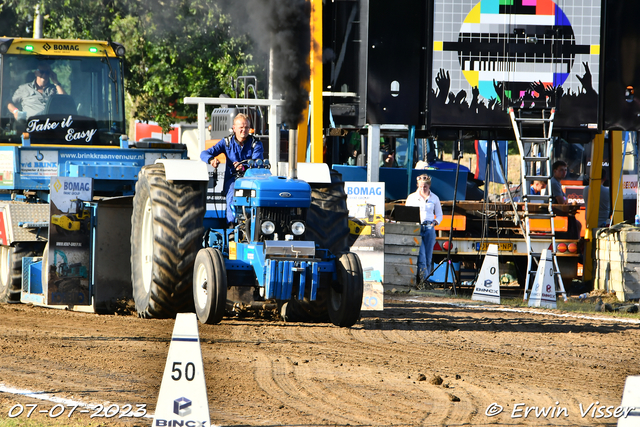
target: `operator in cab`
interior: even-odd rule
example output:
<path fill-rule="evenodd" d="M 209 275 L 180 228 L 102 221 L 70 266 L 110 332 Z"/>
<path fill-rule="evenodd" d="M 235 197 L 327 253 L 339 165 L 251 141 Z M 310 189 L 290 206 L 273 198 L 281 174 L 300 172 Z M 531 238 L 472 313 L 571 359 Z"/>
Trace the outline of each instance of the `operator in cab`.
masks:
<path fill-rule="evenodd" d="M 67 93 L 60 84 L 55 73 L 47 63 L 41 63 L 34 72 L 35 76 L 34 81 L 20 85 L 13 95 L 11 102 L 8 103 L 8 109 L 17 120 L 22 112 L 26 113 L 25 119 L 43 112 L 50 96 L 57 94 L 63 95 Z"/>
<path fill-rule="evenodd" d="M 250 134 L 250 122 L 248 116 L 241 113 L 234 118 L 232 130 L 233 134 L 218 141 L 215 145 L 208 149 L 201 152 L 200 156 L 202 160 L 216 168 L 220 165 L 220 161 L 217 157 L 221 154 L 225 154 L 226 158 L 223 192 L 225 194 L 227 206 L 226 211 L 227 221 L 230 226 L 235 222 L 235 213 L 233 210 L 232 205 L 235 183 L 235 178 L 234 171 L 243 169 L 244 165 L 239 162 L 246 160 L 253 159 L 255 160 L 260 159 L 264 160 L 264 150 L 262 142 Z"/>

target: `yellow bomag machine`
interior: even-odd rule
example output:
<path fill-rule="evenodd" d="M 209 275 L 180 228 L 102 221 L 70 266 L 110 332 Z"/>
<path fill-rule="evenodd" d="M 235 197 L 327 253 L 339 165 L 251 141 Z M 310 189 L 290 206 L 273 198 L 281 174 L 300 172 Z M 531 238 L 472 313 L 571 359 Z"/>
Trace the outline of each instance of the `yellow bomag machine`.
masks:
<path fill-rule="evenodd" d="M 376 237 L 384 237 L 384 216 L 376 213 L 374 204 L 365 203 L 357 206 L 356 215 L 355 217 L 349 217 L 349 227 L 351 235 L 362 235 Z"/>

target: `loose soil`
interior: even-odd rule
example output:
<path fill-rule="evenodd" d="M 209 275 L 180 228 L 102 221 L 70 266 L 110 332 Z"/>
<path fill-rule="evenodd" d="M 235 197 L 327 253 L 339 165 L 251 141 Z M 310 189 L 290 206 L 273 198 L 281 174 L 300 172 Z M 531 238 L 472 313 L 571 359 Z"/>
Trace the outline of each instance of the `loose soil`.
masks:
<path fill-rule="evenodd" d="M 354 327 L 347 329 L 325 324 L 289 323 L 259 319 L 224 319 L 220 325 L 199 325 L 212 424 L 232 426 L 265 425 L 313 426 L 378 425 L 432 426 L 449 425 L 616 425 L 616 418 L 599 417 L 593 407 L 583 416 L 589 405 L 618 407 L 627 376 L 640 374 L 640 332 L 638 323 L 624 323 L 596 313 L 591 318 L 563 317 L 528 312 L 496 311 L 486 307 L 443 304 L 444 299 L 386 295 L 384 312 L 366 312 Z M 144 320 L 131 315 L 97 315 L 21 305 L 0 304 L 0 386 L 42 392 L 79 402 L 109 404 L 146 404 L 149 411 L 154 412 L 173 328 L 174 320 Z M 88 414 L 74 414 L 71 421 L 64 416 L 52 421 L 36 411 L 30 418 L 49 425 L 151 425 L 151 419 L 90 419 Z M 16 404 L 38 403 L 38 409 L 50 409 L 56 404 L 0 391 L 0 425 L 7 424 L 9 411 Z M 534 410 L 525 417 L 525 407 L 554 410 L 537 418 Z M 24 414 L 11 420 L 19 425 L 27 420 Z M 504 409 L 499 415 L 489 416 L 499 406 Z"/>

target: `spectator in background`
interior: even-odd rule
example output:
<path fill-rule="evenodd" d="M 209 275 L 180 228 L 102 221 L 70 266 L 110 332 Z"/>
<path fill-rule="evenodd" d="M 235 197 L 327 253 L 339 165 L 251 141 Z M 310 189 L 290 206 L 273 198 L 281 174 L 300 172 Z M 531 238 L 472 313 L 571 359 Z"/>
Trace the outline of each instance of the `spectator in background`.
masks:
<path fill-rule="evenodd" d="M 352 150 L 352 153 L 347 160 L 347 164 L 351 166 L 353 166 L 357 165 L 357 161 L 358 151 L 356 150 Z"/>
<path fill-rule="evenodd" d="M 424 174 L 417 177 L 417 190 L 409 195 L 406 200 L 406 206 L 416 206 L 420 208 L 421 231 L 422 243 L 419 250 L 418 261 L 418 280 L 424 280 L 430 275 L 431 271 L 433 250 L 436 239 L 435 226 L 442 222 L 443 215 L 440 201 L 437 195 L 430 191 L 431 179 L 429 175 Z"/>
<path fill-rule="evenodd" d="M 535 180 L 532 184 L 529 189 L 529 195 L 540 195 L 542 194 L 542 190 L 546 188 L 546 184 L 543 181 Z"/>
<path fill-rule="evenodd" d="M 602 172 L 600 192 L 599 206 L 598 213 L 598 220 L 597 227 L 608 227 L 611 214 L 610 201 L 610 190 L 608 186 L 605 186 L 605 182 L 607 179 L 607 170 L 603 168 Z M 588 201 L 589 185 L 586 185 L 583 190 L 583 195 L 585 207 L 588 205 Z"/>
<path fill-rule="evenodd" d="M 567 163 L 561 160 L 558 160 L 552 164 L 552 176 L 550 180 L 552 200 L 552 203 L 566 205 L 567 203 L 567 198 L 561 184 L 561 180 L 564 179 L 567 173 Z M 581 237 L 581 224 L 572 213 L 567 216 L 568 222 L 568 228 L 567 232 L 556 232 L 556 238 L 563 239 L 577 239 Z"/>
<path fill-rule="evenodd" d="M 394 154 L 387 143 L 380 146 L 379 159 L 379 167 L 394 167 Z"/>
<path fill-rule="evenodd" d="M 567 173 L 567 163 L 561 160 L 555 161 L 552 166 L 552 176 L 550 180 L 551 190 L 551 194 L 553 198 L 552 203 L 561 204 L 567 204 L 567 200 L 566 195 L 563 189 L 562 190 L 561 180 L 564 179 Z"/>

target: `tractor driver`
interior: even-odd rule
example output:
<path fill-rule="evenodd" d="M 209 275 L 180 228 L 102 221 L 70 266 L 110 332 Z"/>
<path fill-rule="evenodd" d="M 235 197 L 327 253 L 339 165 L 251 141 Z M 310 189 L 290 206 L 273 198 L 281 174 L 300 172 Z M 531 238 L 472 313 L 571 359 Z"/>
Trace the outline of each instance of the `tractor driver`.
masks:
<path fill-rule="evenodd" d="M 17 120 L 21 110 L 25 112 L 27 117 L 39 114 L 44 111 L 47 101 L 51 95 L 60 94 L 67 94 L 60 84 L 55 73 L 47 63 L 41 63 L 34 72 L 36 78 L 31 82 L 20 85 L 12 97 L 12 101 L 8 103 L 9 113 L 10 111 Z"/>
<path fill-rule="evenodd" d="M 250 130 L 250 124 L 248 116 L 241 113 L 234 118 L 233 125 L 233 134 L 222 139 L 210 148 L 201 152 L 200 156 L 203 161 L 217 168 L 221 161 L 216 157 L 221 154 L 225 154 L 227 160 L 225 164 L 225 173 L 223 191 L 226 197 L 227 206 L 226 211 L 227 220 L 230 226 L 235 220 L 235 213 L 232 208 L 235 181 L 234 170 L 241 170 L 244 166 L 239 163 L 243 160 L 254 159 L 264 159 L 264 149 L 261 141 L 249 134 Z"/>

